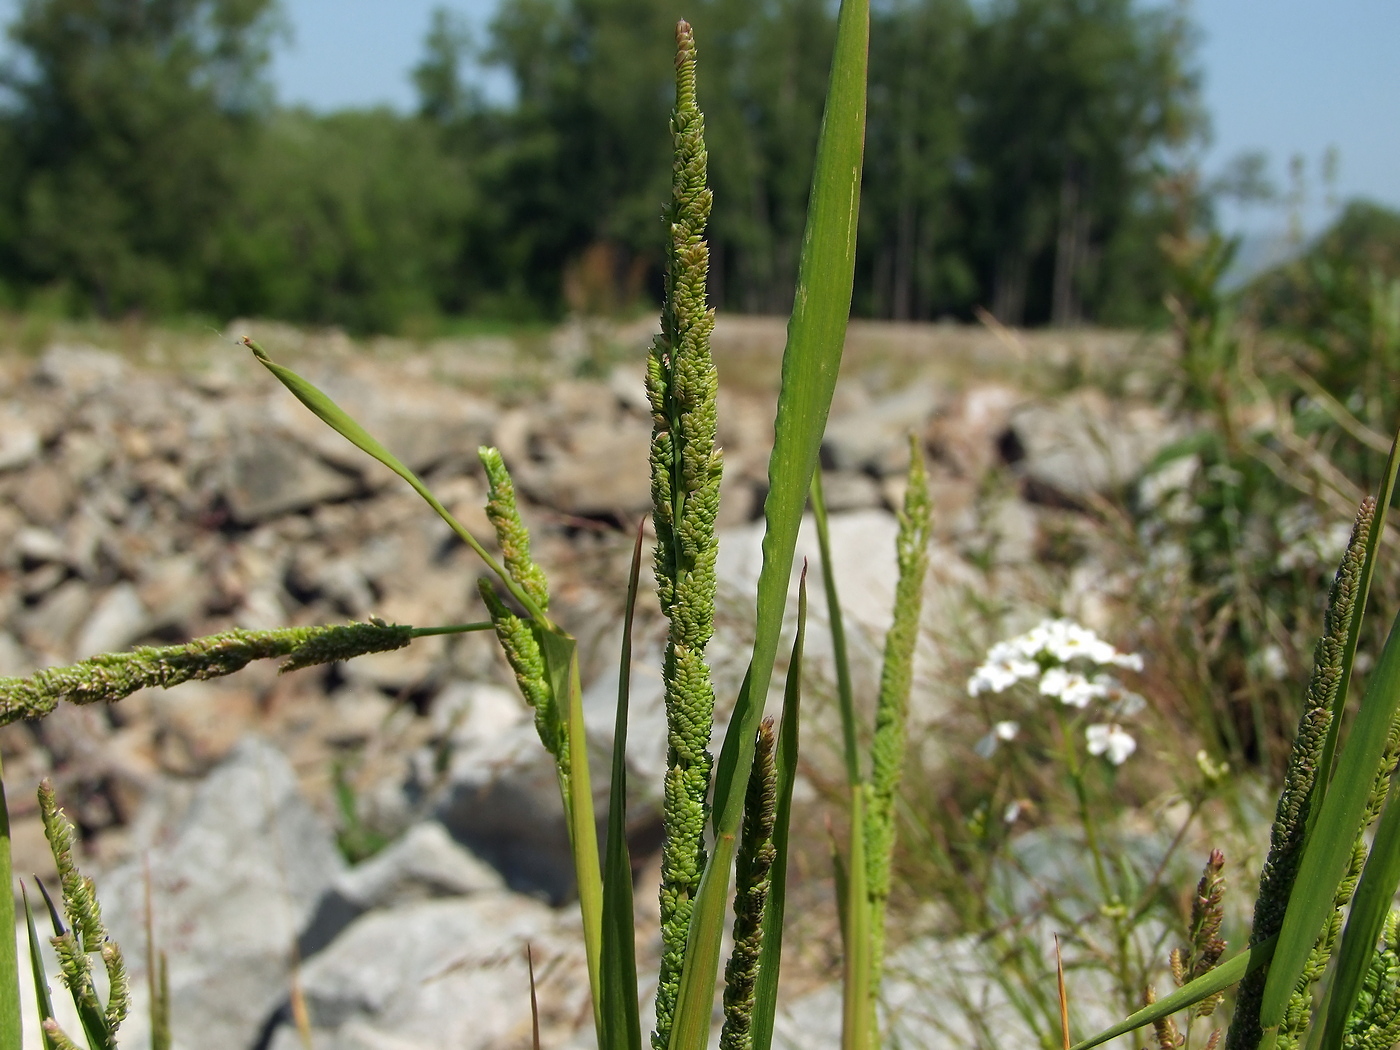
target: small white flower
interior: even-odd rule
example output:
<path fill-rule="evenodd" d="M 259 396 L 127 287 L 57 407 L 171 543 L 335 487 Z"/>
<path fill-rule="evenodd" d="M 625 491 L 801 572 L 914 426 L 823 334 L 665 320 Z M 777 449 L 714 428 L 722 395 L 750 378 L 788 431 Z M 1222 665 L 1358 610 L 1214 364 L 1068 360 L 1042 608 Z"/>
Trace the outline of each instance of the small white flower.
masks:
<path fill-rule="evenodd" d="M 1146 706 L 1146 699 L 1138 693 L 1119 688 L 1116 693 L 1113 700 L 1108 709 L 1109 713 L 1116 718 L 1129 718 L 1141 712 Z"/>
<path fill-rule="evenodd" d="M 1014 800 L 1005 807 L 1003 814 L 1003 821 L 1007 824 L 1013 824 L 1019 817 L 1024 807 L 1021 800 Z"/>
<path fill-rule="evenodd" d="M 990 731 L 977 741 L 973 748 L 974 752 L 983 759 L 988 759 L 994 754 L 1001 743 L 1013 740 L 1019 732 L 1019 723 L 1007 720 L 997 722 Z"/>
<path fill-rule="evenodd" d="M 1094 724 L 1087 727 L 1086 732 L 1087 749 L 1091 755 L 1103 755 L 1115 766 L 1121 765 L 1137 748 L 1135 739 L 1114 722 L 1113 724 Z"/>
<path fill-rule="evenodd" d="M 1040 679 L 1039 690 L 1042 695 L 1057 699 L 1067 705 L 1082 709 L 1088 706 L 1092 701 L 1106 697 L 1109 693 L 1109 685 L 1099 677 L 1091 681 L 1083 674 L 1060 667 L 1053 667 L 1046 670 Z"/>
<path fill-rule="evenodd" d="M 990 652 L 988 661 L 976 670 L 969 680 L 967 687 L 970 696 L 975 697 L 985 692 L 1001 693 L 1019 681 L 1033 677 L 1040 672 L 1040 667 L 1035 662 L 1007 655 L 998 656 L 994 651 Z"/>
<path fill-rule="evenodd" d="M 1264 673 L 1273 680 L 1279 681 L 1287 678 L 1289 674 L 1289 669 L 1286 657 L 1282 648 L 1277 645 L 1269 645 L 1264 648 L 1260 655 L 1260 660 Z"/>

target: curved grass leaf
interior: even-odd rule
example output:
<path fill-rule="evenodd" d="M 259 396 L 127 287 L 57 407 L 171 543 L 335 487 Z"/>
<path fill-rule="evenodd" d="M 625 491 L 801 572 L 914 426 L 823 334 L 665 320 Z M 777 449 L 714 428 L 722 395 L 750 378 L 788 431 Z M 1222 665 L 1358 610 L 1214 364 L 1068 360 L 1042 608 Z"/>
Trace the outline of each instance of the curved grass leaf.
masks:
<path fill-rule="evenodd" d="M 864 141 L 869 30 L 869 0 L 843 0 L 801 253 L 797 288 L 784 356 L 769 479 L 753 653 L 716 768 L 714 807 L 715 847 L 701 879 L 687 941 L 685 964 L 670 1045 L 675 1050 L 702 1050 L 708 1037 L 734 850 L 756 735 L 775 665 L 799 527 L 839 371 L 851 301 Z"/>
<path fill-rule="evenodd" d="M 777 792 L 773 840 L 775 858 L 770 876 L 770 886 L 763 919 L 763 932 L 751 1032 L 754 1050 L 770 1050 L 776 1011 L 784 925 L 787 860 L 793 789 L 796 777 L 799 742 L 801 680 L 807 613 L 806 575 L 804 571 L 799 590 L 797 629 L 788 670 L 775 760 Z"/>
<path fill-rule="evenodd" d="M 1259 1022 L 1265 1033 L 1281 1024 L 1289 1001 L 1326 918 L 1334 906 L 1335 894 L 1360 829 L 1364 810 L 1400 697 L 1400 618 L 1396 619 L 1338 760 L 1337 767 L 1301 859 L 1261 1001 Z"/>
<path fill-rule="evenodd" d="M 1249 973 L 1268 963 L 1274 954 L 1278 938 L 1271 938 L 1250 949 L 1244 951 L 1182 987 L 1131 1015 L 1127 1018 L 1087 1039 L 1074 1044 L 1071 1050 L 1088 1050 L 1119 1036 L 1143 1027 L 1171 1014 L 1186 1008 L 1230 987 Z"/>
<path fill-rule="evenodd" d="M 639 524 L 629 575 L 620 660 L 618 695 L 613 746 L 608 819 L 603 872 L 602 927 L 602 986 L 600 998 L 604 1046 L 630 1050 L 640 1050 L 642 1044 L 637 987 L 631 859 L 626 840 L 626 749 L 634 615 L 641 568 L 644 530 Z"/>
<path fill-rule="evenodd" d="M 26 887 L 21 883 L 28 938 L 31 972 L 34 983 L 41 1038 L 45 1050 L 53 1050 L 53 1040 L 44 1027 L 44 1022 L 54 1017 L 53 1003 L 41 953 L 40 944 Z"/>
<path fill-rule="evenodd" d="M 576 640 L 556 628 L 550 627 L 540 632 L 540 645 L 554 697 L 566 699 L 569 757 L 568 789 L 563 798 L 575 871 L 595 1020 L 601 1046 L 604 1011 L 600 998 L 602 987 L 602 962 L 603 886 L 593 801 Z"/>
<path fill-rule="evenodd" d="M 547 623 L 542 611 L 524 590 L 480 543 L 437 499 L 414 473 L 320 389 L 292 370 L 272 360 L 263 348 L 253 340 L 245 337 L 242 341 L 252 352 L 260 363 L 270 372 L 299 400 L 325 423 L 360 449 L 404 479 L 481 559 L 532 617 L 542 623 Z"/>
<path fill-rule="evenodd" d="M 1337 953 L 1337 967 L 1324 1003 L 1325 1017 L 1316 1017 L 1314 1023 L 1323 1025 L 1321 1050 L 1341 1050 L 1347 1019 L 1356 1003 L 1400 879 L 1400 807 L 1393 792 L 1377 825 L 1372 845 L 1352 902 L 1346 925 Z"/>

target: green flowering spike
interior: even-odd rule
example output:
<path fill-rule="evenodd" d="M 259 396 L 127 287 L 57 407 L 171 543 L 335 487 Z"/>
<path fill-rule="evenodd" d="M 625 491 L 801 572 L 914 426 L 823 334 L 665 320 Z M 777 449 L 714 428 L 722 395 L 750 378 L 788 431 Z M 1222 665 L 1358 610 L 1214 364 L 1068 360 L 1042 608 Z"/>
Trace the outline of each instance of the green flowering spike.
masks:
<path fill-rule="evenodd" d="M 1318 764 L 1327 737 L 1342 671 L 1343 659 L 1358 594 L 1366 542 L 1375 508 L 1375 499 L 1368 497 L 1360 506 L 1351 536 L 1330 591 L 1323 635 L 1315 646 L 1313 667 L 1298 728 L 1288 760 L 1271 833 L 1270 848 L 1262 869 L 1249 945 L 1253 947 L 1279 933 L 1300 862 Z M 1234 1016 L 1226 1039 L 1226 1050 L 1253 1050 L 1260 1041 L 1259 1013 L 1268 970 L 1260 967 L 1240 982 Z"/>
<path fill-rule="evenodd" d="M 107 940 L 102 946 L 100 953 L 107 973 L 109 990 L 105 1016 L 109 1030 L 115 1032 L 127 1016 L 130 1005 L 130 997 L 129 984 L 121 951 L 115 941 Z"/>
<path fill-rule="evenodd" d="M 506 570 L 543 612 L 548 608 L 547 579 L 542 569 L 531 560 L 529 534 L 519 514 L 513 482 L 499 451 L 493 447 L 482 446 L 477 452 L 487 475 L 488 489 L 487 515 L 495 530 Z"/>
<path fill-rule="evenodd" d="M 746 794 L 741 840 L 736 860 L 736 891 L 733 928 L 734 948 L 725 969 L 724 1020 L 719 1050 L 753 1050 L 751 1027 L 759 960 L 763 942 L 763 919 L 769 891 L 772 870 L 777 854 L 773 838 L 775 825 L 777 792 L 774 725 L 771 718 L 766 718 L 760 726 Z"/>
<path fill-rule="evenodd" d="M 93 882 L 78 871 L 73 859 L 74 829 L 57 804 L 51 784 L 46 780 L 40 783 L 38 796 L 43 827 L 59 873 L 64 913 L 69 921 L 66 930 L 46 889 L 40 884 L 54 924 L 55 934 L 51 941 L 59 960 L 61 980 L 71 993 L 85 1031 L 95 1050 L 108 1050 L 115 1047 L 115 1033 L 129 1009 L 129 988 L 121 951 L 109 938 L 101 914 Z M 100 954 L 108 977 L 108 1001 L 105 1009 L 100 1002 L 92 978 L 91 953 Z"/>
<path fill-rule="evenodd" d="M 872 904 L 872 990 L 878 988 L 883 958 L 885 911 L 890 889 L 892 855 L 895 843 L 895 798 L 905 758 L 907 710 L 912 684 L 914 651 L 919 628 L 931 530 L 931 506 L 924 463 L 917 441 L 911 435 L 908 483 L 900 517 L 896 548 L 899 573 L 895 596 L 894 619 L 886 638 L 872 747 L 872 775 L 868 784 L 864 827 L 867 893 Z"/>
<path fill-rule="evenodd" d="M 712 759 L 709 752 L 715 697 L 704 653 L 713 631 L 717 543 L 714 530 L 722 469 L 722 458 L 716 446 L 718 380 L 708 344 L 715 317 L 707 302 L 708 247 L 703 237 L 711 206 L 703 118 L 696 101 L 696 49 L 690 26 L 683 21 L 677 24 L 676 101 L 671 123 L 674 145 L 672 200 L 667 211 L 669 246 L 661 335 L 654 340 L 646 367 L 647 392 L 653 413 L 653 436 L 650 454 L 656 542 L 654 561 L 660 605 L 670 624 L 663 668 L 669 739 L 661 900 L 662 954 L 653 1045 L 661 1050 L 668 1046 L 693 897 L 706 862 L 702 835 L 707 818 Z"/>
<path fill-rule="evenodd" d="M 44 1031 L 50 1041 L 53 1050 L 80 1050 L 76 1043 L 67 1035 L 53 1018 L 48 1018 L 42 1023 Z"/>
<path fill-rule="evenodd" d="M 522 695 L 535 712 L 535 724 L 543 745 L 556 760 L 561 777 L 567 778 L 569 769 L 568 732 L 549 683 L 544 660 L 534 626 L 511 612 L 493 589 L 489 581 L 483 578 L 478 583 L 479 593 L 487 607 L 499 641 L 515 676 Z"/>
<path fill-rule="evenodd" d="M 1192 903 L 1190 934 L 1187 948 L 1172 952 L 1172 971 L 1179 987 L 1200 977 L 1216 967 L 1227 944 L 1219 935 L 1224 915 L 1223 902 L 1225 887 L 1223 852 L 1218 849 L 1212 851 L 1206 863 Z M 1192 1016 L 1200 1018 L 1209 1017 L 1223 998 L 1223 992 L 1203 999 L 1192 1008 Z"/>
<path fill-rule="evenodd" d="M 1345 914 L 1365 864 L 1368 851 L 1367 831 L 1380 814 L 1389 791 L 1392 772 L 1400 758 L 1400 718 L 1391 726 L 1382 758 L 1363 812 L 1361 827 L 1351 853 L 1347 868 L 1334 896 L 1334 907 L 1315 944 L 1289 1001 L 1284 1020 L 1280 1025 L 1277 1046 L 1281 1050 L 1297 1050 L 1312 1018 L 1313 986 L 1323 975 L 1335 949 L 1343 927 Z"/>
<path fill-rule="evenodd" d="M 234 630 L 197 639 L 184 645 L 138 648 L 125 652 L 98 655 L 77 664 L 42 670 L 26 678 L 0 678 L 0 724 L 41 716 L 53 710 L 61 699 L 77 704 L 116 702 L 145 687 L 167 688 L 195 679 L 208 679 L 232 674 L 256 659 L 285 657 L 282 672 L 406 646 L 413 637 L 413 627 L 374 621 L 334 626 L 297 627 L 272 630 Z"/>
<path fill-rule="evenodd" d="M 1400 950 L 1400 912 L 1391 911 L 1386 918 L 1381 938 L 1367 970 L 1357 1002 L 1348 1018 L 1344 1043 L 1348 1050 L 1389 1050 L 1400 1038 Z"/>

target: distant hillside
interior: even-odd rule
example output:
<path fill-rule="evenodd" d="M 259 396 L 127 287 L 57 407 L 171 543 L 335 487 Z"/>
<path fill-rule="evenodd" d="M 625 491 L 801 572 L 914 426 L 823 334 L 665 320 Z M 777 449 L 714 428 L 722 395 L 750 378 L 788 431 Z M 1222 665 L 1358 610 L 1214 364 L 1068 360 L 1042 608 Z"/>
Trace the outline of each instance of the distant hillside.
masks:
<path fill-rule="evenodd" d="M 1243 293 L 1247 312 L 1261 324 L 1305 331 L 1336 323 L 1339 314 L 1365 308 L 1370 299 L 1373 280 L 1400 280 L 1400 213 L 1370 201 L 1359 200 L 1349 203 L 1335 223 L 1296 257 L 1270 269 L 1250 282 Z"/>

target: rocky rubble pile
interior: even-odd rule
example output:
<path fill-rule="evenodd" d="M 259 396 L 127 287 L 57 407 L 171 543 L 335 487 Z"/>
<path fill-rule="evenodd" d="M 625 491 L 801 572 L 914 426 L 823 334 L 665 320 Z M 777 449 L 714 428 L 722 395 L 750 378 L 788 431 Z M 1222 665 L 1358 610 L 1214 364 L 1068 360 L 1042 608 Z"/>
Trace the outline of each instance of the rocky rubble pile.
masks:
<path fill-rule="evenodd" d="M 142 985 L 144 858 L 150 857 L 158 938 L 170 953 L 177 1045 L 215 1050 L 289 1046 L 293 962 L 312 1019 L 326 1046 L 387 1049 L 427 1043 L 486 1048 L 529 1045 L 523 943 L 533 945 L 553 1046 L 579 1030 L 588 999 L 569 908 L 571 874 L 552 769 L 488 634 L 421 639 L 405 650 L 282 677 L 258 665 L 229 679 L 139 694 L 109 709 L 61 707 L 51 718 L 0 730 L 20 871 L 49 871 L 32 797 L 36 779 L 48 774 L 85 837 L 111 922 Z M 7 358 L 0 422 L 0 675 L 14 675 L 139 643 L 175 642 L 232 626 L 267 627 L 378 616 L 423 626 L 481 619 L 473 557 L 398 479 L 342 441 L 231 345 L 198 368 L 157 371 L 89 346 L 53 345 L 36 360 Z M 932 457 L 938 544 L 916 720 L 935 721 L 949 698 L 935 641 L 954 634 L 965 595 L 1037 590 L 1038 560 L 1050 539 L 1077 529 L 1078 507 L 1125 486 L 1176 430 L 1158 409 L 1112 401 L 1093 388 L 1051 394 L 879 354 L 840 391 L 823 454 L 842 591 L 866 682 L 872 679 L 893 590 L 893 513 L 901 495 L 906 432 L 920 435 Z M 471 382 L 471 369 L 339 350 L 290 358 L 418 473 L 469 529 L 487 537 L 477 445 L 497 444 L 514 472 L 561 623 L 581 638 L 590 729 L 604 756 L 611 731 L 621 599 L 632 526 L 647 513 L 649 419 L 635 346 L 621 347 L 622 365 L 583 368 L 566 354 L 532 362 L 529 382 Z M 722 392 L 720 439 L 726 450 L 720 627 L 713 651 L 720 696 L 732 696 L 742 672 L 771 429 L 771 387 L 748 376 Z M 659 842 L 654 793 L 666 747 L 657 662 L 659 617 L 644 612 L 633 679 L 634 852 L 644 871 Z M 752 321 L 716 333 L 722 372 L 744 352 L 771 378 Z M 825 716 L 814 710 L 811 752 L 820 777 Z M 141 1045 L 139 1002 L 127 1041 Z M 651 911 L 651 887 L 638 890 L 639 911 Z M 645 919 L 638 942 L 654 951 Z"/>

